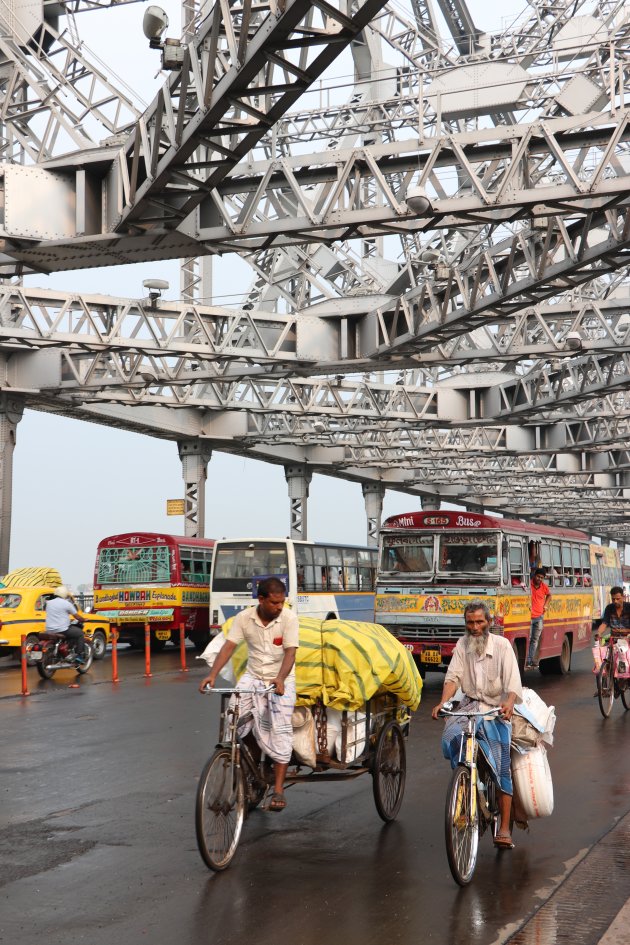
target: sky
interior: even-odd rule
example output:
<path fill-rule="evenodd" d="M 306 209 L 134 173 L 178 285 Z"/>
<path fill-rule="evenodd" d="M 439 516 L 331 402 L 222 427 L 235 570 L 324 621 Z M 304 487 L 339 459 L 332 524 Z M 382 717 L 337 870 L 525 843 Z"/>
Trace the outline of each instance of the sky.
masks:
<path fill-rule="evenodd" d="M 28 410 L 18 426 L 14 461 L 13 510 L 10 567 L 45 565 L 58 568 L 64 581 L 75 589 L 82 584 L 91 584 L 97 543 L 107 535 L 136 530 L 183 534 L 183 517 L 167 517 L 165 500 L 183 497 L 183 483 L 176 443 Z M 281 536 L 289 534 L 289 501 L 283 467 L 214 452 L 207 470 L 205 533 L 207 537 Z M 141 28 L 145 4 L 133 4 L 108 11 L 84 14 L 77 19 L 82 40 L 149 102 L 158 86 L 159 53 L 150 49 Z M 308 538 L 362 544 L 368 539 L 365 508 L 360 485 L 314 474 L 308 506 Z M 30 285 L 138 298 L 145 296 L 142 281 L 148 277 L 169 279 L 171 287 L 165 298 L 179 298 L 179 264 L 175 262 L 81 271 L 29 278 Z M 501 20 L 492 6 L 481 0 L 471 0 L 469 5 L 478 27 L 489 30 L 503 24 L 506 16 L 523 8 L 524 3 L 511 0 L 501 5 Z M 242 262 L 224 258 L 214 271 L 214 299 L 219 305 L 247 269 Z M 419 508 L 418 498 L 388 490 L 384 503 L 384 517 Z M 180 36 L 178 0 L 162 2 L 170 17 L 169 36 Z"/>

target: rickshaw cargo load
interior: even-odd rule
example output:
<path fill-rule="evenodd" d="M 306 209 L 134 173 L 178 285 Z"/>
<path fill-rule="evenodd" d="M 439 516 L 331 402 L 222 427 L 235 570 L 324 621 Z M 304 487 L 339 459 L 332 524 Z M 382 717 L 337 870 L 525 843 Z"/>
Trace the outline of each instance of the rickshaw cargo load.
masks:
<path fill-rule="evenodd" d="M 60 573 L 57 569 L 43 566 L 41 567 L 26 567 L 13 570 L 0 579 L 0 587 L 49 587 L 56 588 L 63 584 Z"/>
<path fill-rule="evenodd" d="M 546 750 L 543 744 L 522 753 L 512 751 L 512 775 L 513 781 L 515 814 L 517 809 L 522 810 L 528 820 L 548 816 L 553 812 L 554 802 L 552 779 Z"/>
<path fill-rule="evenodd" d="M 361 710 L 376 693 L 389 693 L 414 712 L 421 700 L 422 681 L 411 653 L 381 625 L 367 622 L 334 620 L 322 621 L 312 618 L 299 618 L 300 642 L 296 658 L 296 690 L 298 694 L 297 705 L 311 705 L 320 700 L 326 707 L 341 710 Z M 236 680 L 243 674 L 247 660 L 246 644 L 240 644 L 233 654 L 232 666 Z M 231 618 L 223 625 L 222 632 L 226 635 L 231 625 Z"/>

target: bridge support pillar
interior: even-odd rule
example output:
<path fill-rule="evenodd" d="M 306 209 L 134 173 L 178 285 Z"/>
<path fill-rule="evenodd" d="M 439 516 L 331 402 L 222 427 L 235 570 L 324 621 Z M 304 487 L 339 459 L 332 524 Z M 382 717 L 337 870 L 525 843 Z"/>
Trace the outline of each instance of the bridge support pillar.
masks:
<path fill-rule="evenodd" d="M 294 539 L 307 539 L 308 535 L 307 524 L 307 502 L 309 494 L 309 487 L 312 475 L 305 464 L 285 465 L 285 476 L 288 486 L 290 505 L 290 537 Z"/>
<path fill-rule="evenodd" d="M 383 501 L 385 490 L 383 486 L 379 483 L 363 483 L 362 488 L 366 510 L 367 522 L 367 544 L 371 547 L 378 547 L 378 542 L 379 532 L 382 516 Z"/>
<path fill-rule="evenodd" d="M 23 401 L 17 397 L 0 393 L 0 577 L 9 571 L 9 563 L 11 528 L 12 500 L 13 457 L 16 441 L 17 425 L 22 418 L 24 406 Z"/>
<path fill-rule="evenodd" d="M 178 441 L 179 454 L 182 464 L 182 470 L 185 488 L 185 528 L 184 532 L 185 536 L 203 538 L 205 531 L 205 488 L 207 476 L 207 466 L 211 458 L 212 450 L 198 440 Z"/>

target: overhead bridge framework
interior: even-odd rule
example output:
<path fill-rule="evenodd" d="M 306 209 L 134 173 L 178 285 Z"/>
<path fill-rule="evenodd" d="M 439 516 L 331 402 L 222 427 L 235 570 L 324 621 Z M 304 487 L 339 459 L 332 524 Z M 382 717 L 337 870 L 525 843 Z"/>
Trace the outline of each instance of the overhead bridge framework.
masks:
<path fill-rule="evenodd" d="M 12 455 L 20 416 L 25 406 L 166 438 L 178 444 L 184 482 L 187 534 L 202 533 L 207 464 L 215 449 L 282 464 L 288 482 L 291 534 L 306 536 L 309 483 L 314 473 L 326 473 L 362 484 L 369 542 L 375 543 L 386 488 L 402 490 L 436 508 L 443 500 L 587 528 L 607 539 L 630 540 L 630 279 L 630 18 L 622 0 L 531 1 L 522 21 L 494 34 L 475 22 L 464 0 L 438 0 L 450 36 L 442 36 L 432 3 L 412 0 L 408 9 L 379 0 L 238 0 L 230 4 L 183 2 L 182 67 L 173 69 L 147 108 L 80 45 L 74 15 L 118 5 L 116 0 L 72 0 L 56 6 L 21 3 L 14 22 L 0 0 L 0 19 L 7 27 L 0 42 L 0 272 L 7 280 L 0 288 L 0 509 L 2 529 L 0 572 L 7 565 Z M 184 301 L 116 299 L 23 287 L 21 275 L 183 257 Z M 197 258 L 234 253 L 249 263 L 253 276 L 239 305 L 206 305 Z M 347 48 L 355 71 L 346 98 L 340 91 L 325 70 Z"/>

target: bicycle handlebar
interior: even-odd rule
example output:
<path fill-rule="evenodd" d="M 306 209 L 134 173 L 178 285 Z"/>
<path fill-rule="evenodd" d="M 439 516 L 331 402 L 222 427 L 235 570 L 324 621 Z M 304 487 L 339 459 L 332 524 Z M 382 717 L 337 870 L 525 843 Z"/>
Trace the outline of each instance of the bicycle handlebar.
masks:
<path fill-rule="evenodd" d="M 475 717 L 487 717 L 493 715 L 501 715 L 501 708 L 497 707 L 490 710 L 479 712 L 461 711 L 463 712 L 455 711 L 442 707 L 437 716 L 444 717 L 464 717 L 468 718 Z"/>
<path fill-rule="evenodd" d="M 258 689 L 218 688 L 205 686 L 203 690 L 204 694 L 214 693 L 225 694 L 233 694 L 238 693 L 249 694 L 260 693 L 264 694 L 275 691 L 276 687 L 272 684 L 262 689 Z"/>

